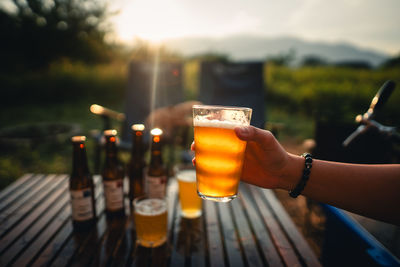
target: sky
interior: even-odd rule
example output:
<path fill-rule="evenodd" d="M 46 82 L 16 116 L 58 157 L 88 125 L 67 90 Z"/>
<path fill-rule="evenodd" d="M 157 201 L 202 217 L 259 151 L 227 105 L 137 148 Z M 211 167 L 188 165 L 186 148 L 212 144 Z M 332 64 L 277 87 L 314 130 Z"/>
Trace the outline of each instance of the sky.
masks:
<path fill-rule="evenodd" d="M 120 12 L 110 19 L 115 31 L 114 38 L 128 44 L 138 38 L 157 42 L 161 42 L 165 39 L 185 37 L 211 37 L 216 38 L 239 34 L 250 34 L 268 37 L 290 36 L 312 41 L 335 42 L 344 42 L 353 44 L 360 47 L 380 51 L 392 55 L 398 55 L 400 51 L 400 0 L 394 0 L 257 0 L 124 0 L 115 0 L 110 3 L 111 10 Z"/>

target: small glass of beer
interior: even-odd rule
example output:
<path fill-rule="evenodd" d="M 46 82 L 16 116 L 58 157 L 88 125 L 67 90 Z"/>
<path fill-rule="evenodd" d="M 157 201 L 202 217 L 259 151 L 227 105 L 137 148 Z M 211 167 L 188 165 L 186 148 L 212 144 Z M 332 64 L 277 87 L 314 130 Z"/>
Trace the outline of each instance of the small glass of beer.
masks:
<path fill-rule="evenodd" d="M 195 148 L 197 188 L 199 196 L 205 199 L 221 202 L 228 202 L 236 197 L 239 183 L 242 171 L 246 142 L 239 139 L 234 132 L 234 128 L 238 126 L 246 126 L 250 125 L 252 109 L 243 107 L 210 106 L 208 105 L 193 105 L 193 115 Z"/>
<path fill-rule="evenodd" d="M 190 166 L 179 165 L 175 167 L 175 176 L 178 182 L 179 186 L 179 196 L 181 208 L 181 213 L 182 217 L 189 218 L 196 218 L 202 215 L 202 199 L 198 196 L 197 192 L 196 179 L 196 172 L 194 168 Z"/>
<path fill-rule="evenodd" d="M 166 242 L 167 238 L 167 204 L 165 199 L 142 197 L 137 197 L 133 202 L 134 211 L 134 215 L 136 230 L 136 235 L 137 243 L 145 247 L 156 247 L 161 245 Z"/>

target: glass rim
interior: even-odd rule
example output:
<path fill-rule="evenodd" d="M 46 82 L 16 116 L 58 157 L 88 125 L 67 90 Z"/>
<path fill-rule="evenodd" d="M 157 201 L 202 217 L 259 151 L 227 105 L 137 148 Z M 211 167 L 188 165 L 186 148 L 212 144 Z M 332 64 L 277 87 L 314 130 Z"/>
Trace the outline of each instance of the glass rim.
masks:
<path fill-rule="evenodd" d="M 193 105 L 192 108 L 195 109 L 207 109 L 218 110 L 216 109 L 225 110 L 241 110 L 252 111 L 252 108 L 247 107 L 233 106 L 215 105 Z"/>
<path fill-rule="evenodd" d="M 195 168 L 189 168 L 191 169 L 187 168 L 189 169 L 181 169 L 176 172 L 174 176 L 177 181 L 185 182 L 190 183 L 195 183 L 197 179 L 196 180 L 196 176 L 195 177 L 194 175 L 194 179 L 189 179 L 191 180 L 187 179 L 185 180 L 184 178 L 180 178 L 179 173 L 181 173 L 185 171 L 189 171 L 194 173 L 196 175 L 196 171 Z"/>
<path fill-rule="evenodd" d="M 150 197 L 146 195 L 142 195 L 135 197 L 132 201 L 132 205 L 135 209 L 136 204 L 142 200 L 149 199 L 155 199 L 162 200 L 167 206 L 168 204 L 168 200 L 167 196 L 163 197 Z"/>

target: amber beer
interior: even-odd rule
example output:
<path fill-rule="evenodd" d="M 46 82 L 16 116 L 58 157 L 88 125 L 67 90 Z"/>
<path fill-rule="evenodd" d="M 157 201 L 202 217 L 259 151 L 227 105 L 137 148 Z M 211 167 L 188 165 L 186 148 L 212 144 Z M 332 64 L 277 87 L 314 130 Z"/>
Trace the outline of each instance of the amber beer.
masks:
<path fill-rule="evenodd" d="M 145 247 L 156 247 L 161 245 L 166 242 L 167 238 L 167 205 L 165 199 L 154 198 L 140 197 L 133 200 L 135 222 L 137 239 L 137 243 Z"/>
<path fill-rule="evenodd" d="M 197 187 L 198 193 L 202 198 L 222 202 L 228 202 L 236 197 L 239 183 L 243 166 L 244 154 L 246 147 L 246 142 L 239 139 L 234 132 L 234 128 L 238 126 L 247 126 L 250 124 L 251 112 L 251 108 L 244 108 L 197 105 L 193 107 L 194 123 L 194 136 L 196 147 L 195 153 L 196 161 L 196 165 Z"/>
<path fill-rule="evenodd" d="M 176 176 L 179 186 L 179 196 L 181 208 L 181 213 L 183 217 L 188 218 L 196 218 L 202 215 L 202 200 L 197 194 L 196 177 L 196 173 L 194 169 L 180 169 L 176 171 Z"/>

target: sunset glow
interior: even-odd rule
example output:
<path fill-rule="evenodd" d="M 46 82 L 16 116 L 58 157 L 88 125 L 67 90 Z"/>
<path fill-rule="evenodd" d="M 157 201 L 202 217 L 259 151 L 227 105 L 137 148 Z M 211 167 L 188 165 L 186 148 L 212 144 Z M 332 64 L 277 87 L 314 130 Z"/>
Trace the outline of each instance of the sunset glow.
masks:
<path fill-rule="evenodd" d="M 383 51 L 389 53 L 397 53 L 400 46 L 400 36 L 397 31 L 400 24 L 400 17 L 397 13 L 400 8 L 400 2 L 396 0 L 387 0 L 383 6 L 380 1 L 372 0 L 339 0 L 334 2 L 315 0 L 289 0 L 275 1 L 255 0 L 248 3 L 240 0 L 224 1 L 213 1 L 209 0 L 197 1 L 171 0 L 149 0 L 145 1 L 131 0 L 118 0 L 110 2 L 110 7 L 119 13 L 110 19 L 115 29 L 115 39 L 130 44 L 137 38 L 159 42 L 165 39 L 185 37 L 224 37 L 237 34 L 252 34 L 269 37 L 284 36 L 294 36 L 305 39 L 332 42 L 343 41 Z"/>

